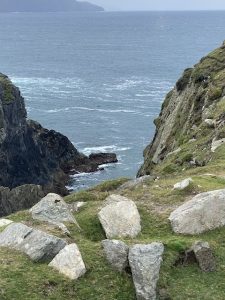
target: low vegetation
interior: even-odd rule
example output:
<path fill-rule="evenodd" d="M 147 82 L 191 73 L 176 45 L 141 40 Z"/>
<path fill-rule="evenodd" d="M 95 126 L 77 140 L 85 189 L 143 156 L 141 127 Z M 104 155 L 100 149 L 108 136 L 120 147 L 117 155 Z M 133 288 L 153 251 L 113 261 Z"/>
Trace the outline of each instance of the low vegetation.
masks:
<path fill-rule="evenodd" d="M 225 229 L 223 228 L 197 236 L 198 237 L 177 235 L 172 232 L 168 219 L 170 212 L 176 207 L 198 193 L 225 187 L 225 178 L 222 174 L 222 168 L 218 165 L 218 174 L 208 174 L 209 166 L 198 169 L 202 175 L 196 175 L 194 170 L 188 170 L 172 178 L 164 176 L 155 181 L 150 179 L 146 182 L 132 188 L 120 190 L 120 194 L 133 199 L 137 204 L 142 220 L 142 233 L 133 240 L 127 239 L 123 240 L 130 245 L 137 243 L 150 243 L 154 241 L 162 241 L 165 246 L 164 260 L 162 266 L 158 288 L 161 295 L 160 299 L 196 299 L 215 300 L 224 299 L 225 284 L 223 279 L 225 275 Z M 118 193 L 117 187 L 126 181 L 125 179 L 107 182 L 91 189 L 73 194 L 64 199 L 70 203 L 77 201 L 84 201 L 88 203 L 75 216 L 82 229 L 80 232 L 74 225 L 67 225 L 72 237 L 66 237 L 57 229 L 36 221 L 32 221 L 30 214 L 26 211 L 16 213 L 10 216 L 13 221 L 22 221 L 29 225 L 49 232 L 65 238 L 70 242 L 77 242 L 88 270 L 85 275 L 76 282 L 72 282 L 50 268 L 45 264 L 34 264 L 25 256 L 17 252 L 6 249 L 0 249 L 0 296 L 0 300 L 45 299 L 65 299 L 72 298 L 77 300 L 96 299 L 106 300 L 117 299 L 131 300 L 136 298 L 131 276 L 129 273 L 120 274 L 112 270 L 105 259 L 100 242 L 106 237 L 98 219 L 97 214 L 103 200 L 111 193 Z M 217 272 L 203 274 L 197 265 L 181 266 L 174 266 L 180 253 L 190 246 L 195 241 L 200 239 L 209 242 L 216 256 L 217 264 Z M 183 191 L 173 190 L 173 185 L 187 176 L 192 176 L 193 184 Z"/>

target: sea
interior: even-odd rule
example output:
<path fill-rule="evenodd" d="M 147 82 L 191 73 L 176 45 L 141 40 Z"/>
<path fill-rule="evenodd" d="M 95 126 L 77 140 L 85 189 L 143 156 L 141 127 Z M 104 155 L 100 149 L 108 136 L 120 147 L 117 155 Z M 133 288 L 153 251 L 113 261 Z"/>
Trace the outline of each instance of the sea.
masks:
<path fill-rule="evenodd" d="M 111 12 L 77 13 L 10 13 L 0 14 L 0 72 L 7 74 L 20 89 L 24 97 L 29 118 L 36 120 L 47 128 L 56 130 L 67 136 L 73 143 L 77 149 L 87 155 L 93 152 L 113 152 L 117 154 L 119 162 L 117 164 L 105 165 L 104 171 L 88 174 L 77 174 L 71 178 L 70 187 L 74 190 L 85 189 L 106 180 L 121 177 L 134 178 L 143 160 L 143 150 L 153 137 L 155 129 L 153 123 L 159 112 L 166 93 L 173 87 L 185 68 L 192 66 L 211 50 L 222 44 L 225 37 L 225 11 L 206 12 Z"/>

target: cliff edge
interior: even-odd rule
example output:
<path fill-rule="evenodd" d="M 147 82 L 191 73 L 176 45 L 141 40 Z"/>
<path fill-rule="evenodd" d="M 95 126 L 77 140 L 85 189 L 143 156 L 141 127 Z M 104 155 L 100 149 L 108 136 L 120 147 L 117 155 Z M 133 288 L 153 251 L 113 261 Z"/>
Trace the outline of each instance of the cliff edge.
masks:
<path fill-rule="evenodd" d="M 201 59 L 200 62 L 193 67 L 185 70 L 182 76 L 177 82 L 174 88 L 167 95 L 165 99 L 159 116 L 154 122 L 156 126 L 156 131 L 152 142 L 147 147 L 144 152 L 144 163 L 138 173 L 138 176 L 149 174 L 168 174 L 195 167 L 201 167 L 214 162 L 222 157 L 224 150 L 220 147 L 225 141 L 225 43 L 222 46 Z"/>

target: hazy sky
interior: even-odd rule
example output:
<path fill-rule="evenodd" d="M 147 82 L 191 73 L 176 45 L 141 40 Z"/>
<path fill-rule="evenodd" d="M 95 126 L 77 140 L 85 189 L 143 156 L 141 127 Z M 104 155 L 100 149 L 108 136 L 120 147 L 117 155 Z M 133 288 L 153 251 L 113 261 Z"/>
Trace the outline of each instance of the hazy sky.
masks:
<path fill-rule="evenodd" d="M 91 2 L 103 6 L 107 10 L 220 10 L 225 9 L 225 0 L 88 0 Z"/>

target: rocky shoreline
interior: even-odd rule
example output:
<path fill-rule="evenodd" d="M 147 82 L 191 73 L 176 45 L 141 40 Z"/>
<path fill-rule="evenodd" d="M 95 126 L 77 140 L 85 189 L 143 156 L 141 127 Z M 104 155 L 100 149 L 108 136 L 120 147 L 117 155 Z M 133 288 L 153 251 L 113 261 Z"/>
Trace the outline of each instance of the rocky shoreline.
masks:
<path fill-rule="evenodd" d="M 44 194 L 51 192 L 56 192 L 62 195 L 69 194 L 65 186 L 69 180 L 71 174 L 83 172 L 94 172 L 98 170 L 100 165 L 108 163 L 113 163 L 117 162 L 116 154 L 108 153 L 93 154 L 88 157 L 78 151 L 69 140 L 67 137 L 56 131 L 43 128 L 38 122 L 32 120 L 28 120 L 24 100 L 18 88 L 14 86 L 8 77 L 4 74 L 0 74 L 0 186 L 11 189 L 18 188 L 11 192 L 7 192 L 8 197 L 6 197 L 11 204 L 7 204 L 5 198 L 0 196 L 0 205 L 2 206 L 1 215 L 6 211 L 12 213 L 18 207 L 23 208 L 27 208 L 26 206 L 22 207 L 16 203 L 21 200 L 14 195 L 18 194 L 19 186 L 27 185 L 31 185 L 30 192 L 27 191 L 31 198 L 33 199 L 33 185 L 41 185 Z M 10 205 L 12 209 L 9 209 Z"/>

